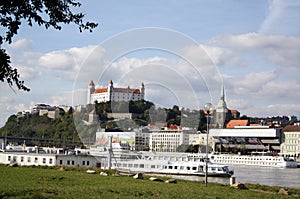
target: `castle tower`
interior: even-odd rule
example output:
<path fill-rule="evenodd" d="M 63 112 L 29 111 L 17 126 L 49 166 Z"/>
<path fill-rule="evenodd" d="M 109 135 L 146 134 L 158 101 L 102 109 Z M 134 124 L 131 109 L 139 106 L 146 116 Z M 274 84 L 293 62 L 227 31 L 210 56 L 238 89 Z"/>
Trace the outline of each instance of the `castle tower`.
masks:
<path fill-rule="evenodd" d="M 224 128 L 226 120 L 227 115 L 228 113 L 228 109 L 225 100 L 225 92 L 224 85 L 222 85 L 221 92 L 220 101 L 219 99 L 218 105 L 216 109 L 216 111 L 215 122 L 218 128 Z"/>
<path fill-rule="evenodd" d="M 107 90 L 109 97 L 108 96 L 108 101 L 111 101 L 112 100 L 113 86 L 113 82 L 114 81 L 110 80 L 108 85 Z"/>
<path fill-rule="evenodd" d="M 88 86 L 87 97 L 87 104 L 90 104 L 94 102 L 91 102 L 91 96 L 95 91 L 95 85 L 93 81 L 94 80 L 91 80 Z"/>

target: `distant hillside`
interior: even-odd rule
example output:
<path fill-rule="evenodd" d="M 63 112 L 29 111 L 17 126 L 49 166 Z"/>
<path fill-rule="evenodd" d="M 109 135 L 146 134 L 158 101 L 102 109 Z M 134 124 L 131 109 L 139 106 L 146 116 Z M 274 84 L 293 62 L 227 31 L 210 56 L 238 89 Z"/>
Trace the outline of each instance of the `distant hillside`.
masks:
<path fill-rule="evenodd" d="M 76 132 L 75 125 L 74 125 L 72 112 L 62 112 L 57 119 L 52 119 L 47 117 L 46 115 L 40 116 L 37 114 L 30 114 L 22 116 L 22 117 L 14 115 L 10 116 L 7 121 L 4 127 L 0 128 L 0 134 L 3 135 L 20 137 L 43 138 L 55 139 L 70 140 L 79 140 L 78 135 L 73 133 Z"/>
<path fill-rule="evenodd" d="M 168 125 L 172 124 L 181 125 L 202 129 L 206 129 L 206 119 L 203 113 L 195 110 L 193 111 L 183 109 L 179 110 L 179 107 L 175 105 L 172 109 L 160 108 L 155 108 L 154 103 L 149 101 L 141 100 L 140 101 L 120 102 L 116 102 L 96 103 L 95 106 L 91 105 L 87 105 L 82 111 L 73 113 L 72 109 L 68 112 L 61 111 L 58 118 L 54 119 L 49 118 L 45 115 L 41 116 L 37 114 L 30 114 L 21 116 L 13 115 L 9 117 L 4 127 L 0 128 L 0 135 L 3 135 L 19 137 L 42 138 L 65 140 L 80 140 L 86 143 L 93 143 L 95 138 L 95 132 L 101 128 L 111 131 L 116 128 L 126 131 L 130 128 L 134 128 L 147 125 L 151 123 L 160 122 L 164 122 Z M 113 112 L 118 113 L 132 113 L 132 119 L 126 119 L 115 121 L 114 118 L 108 118 L 108 114 Z M 89 124 L 88 122 L 90 112 L 95 109 L 98 118 L 98 122 Z"/>

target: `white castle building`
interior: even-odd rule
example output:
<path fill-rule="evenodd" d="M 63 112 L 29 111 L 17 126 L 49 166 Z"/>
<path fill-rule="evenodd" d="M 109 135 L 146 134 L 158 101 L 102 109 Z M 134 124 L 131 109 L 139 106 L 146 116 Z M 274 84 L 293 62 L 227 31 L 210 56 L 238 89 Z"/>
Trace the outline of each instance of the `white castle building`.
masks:
<path fill-rule="evenodd" d="M 96 89 L 93 81 L 92 79 L 88 86 L 87 99 L 87 104 L 94 104 L 95 101 L 99 102 L 98 103 L 102 102 L 113 101 L 134 101 L 143 100 L 145 95 L 145 87 L 143 83 L 142 82 L 140 88 L 137 88 L 133 89 L 128 86 L 127 88 L 117 88 L 113 86 L 113 83 L 111 79 L 107 87 Z"/>

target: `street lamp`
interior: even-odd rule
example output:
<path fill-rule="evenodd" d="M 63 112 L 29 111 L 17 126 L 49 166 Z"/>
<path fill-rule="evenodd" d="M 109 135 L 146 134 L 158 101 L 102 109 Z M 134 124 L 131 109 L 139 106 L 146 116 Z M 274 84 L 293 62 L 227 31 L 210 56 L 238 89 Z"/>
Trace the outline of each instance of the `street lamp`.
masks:
<path fill-rule="evenodd" d="M 205 167 L 205 184 L 207 187 L 208 181 L 208 143 L 209 127 L 209 120 L 211 116 L 210 115 L 213 111 L 213 105 L 211 103 L 207 103 L 204 105 L 204 109 L 207 119 L 207 127 L 206 144 L 206 150 Z"/>

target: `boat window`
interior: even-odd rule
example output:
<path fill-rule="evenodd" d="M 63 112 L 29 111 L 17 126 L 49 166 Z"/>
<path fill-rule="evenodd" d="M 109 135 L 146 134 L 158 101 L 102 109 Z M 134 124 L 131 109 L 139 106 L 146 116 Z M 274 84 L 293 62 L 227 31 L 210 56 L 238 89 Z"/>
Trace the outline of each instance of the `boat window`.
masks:
<path fill-rule="evenodd" d="M 144 164 L 140 164 L 140 168 L 144 168 Z"/>
<path fill-rule="evenodd" d="M 174 166 L 174 170 L 175 168 L 177 171 L 178 167 L 179 166 Z"/>
<path fill-rule="evenodd" d="M 22 155 L 21 157 L 21 162 L 23 162 L 24 161 L 24 157 Z"/>
<path fill-rule="evenodd" d="M 151 165 L 151 168 L 155 168 L 155 165 Z"/>
<path fill-rule="evenodd" d="M 190 167 L 187 167 L 187 170 L 190 170 Z"/>
<path fill-rule="evenodd" d="M 8 156 L 8 161 L 11 161 L 11 156 Z"/>
<path fill-rule="evenodd" d="M 169 169 L 173 169 L 173 166 L 169 166 Z"/>
<path fill-rule="evenodd" d="M 134 168 L 138 168 L 138 164 L 134 164 Z"/>
<path fill-rule="evenodd" d="M 128 167 L 132 167 L 132 164 L 128 164 Z"/>
<path fill-rule="evenodd" d="M 49 160 L 49 164 L 52 164 L 53 163 L 53 159 L 51 157 Z"/>
<path fill-rule="evenodd" d="M 29 162 L 31 162 L 31 157 L 27 157 L 27 162 L 31 163 Z"/>
<path fill-rule="evenodd" d="M 123 163 L 123 167 L 127 167 L 127 164 L 125 163 Z"/>
<path fill-rule="evenodd" d="M 211 170 L 214 171 L 217 169 L 215 167 L 211 167 Z"/>
<path fill-rule="evenodd" d="M 180 166 L 180 169 L 183 170 L 184 168 L 184 166 Z"/>
<path fill-rule="evenodd" d="M 46 158 L 43 158 L 43 164 L 47 163 L 46 162 Z"/>
<path fill-rule="evenodd" d="M 197 170 L 197 167 L 192 167 L 192 170 Z"/>

